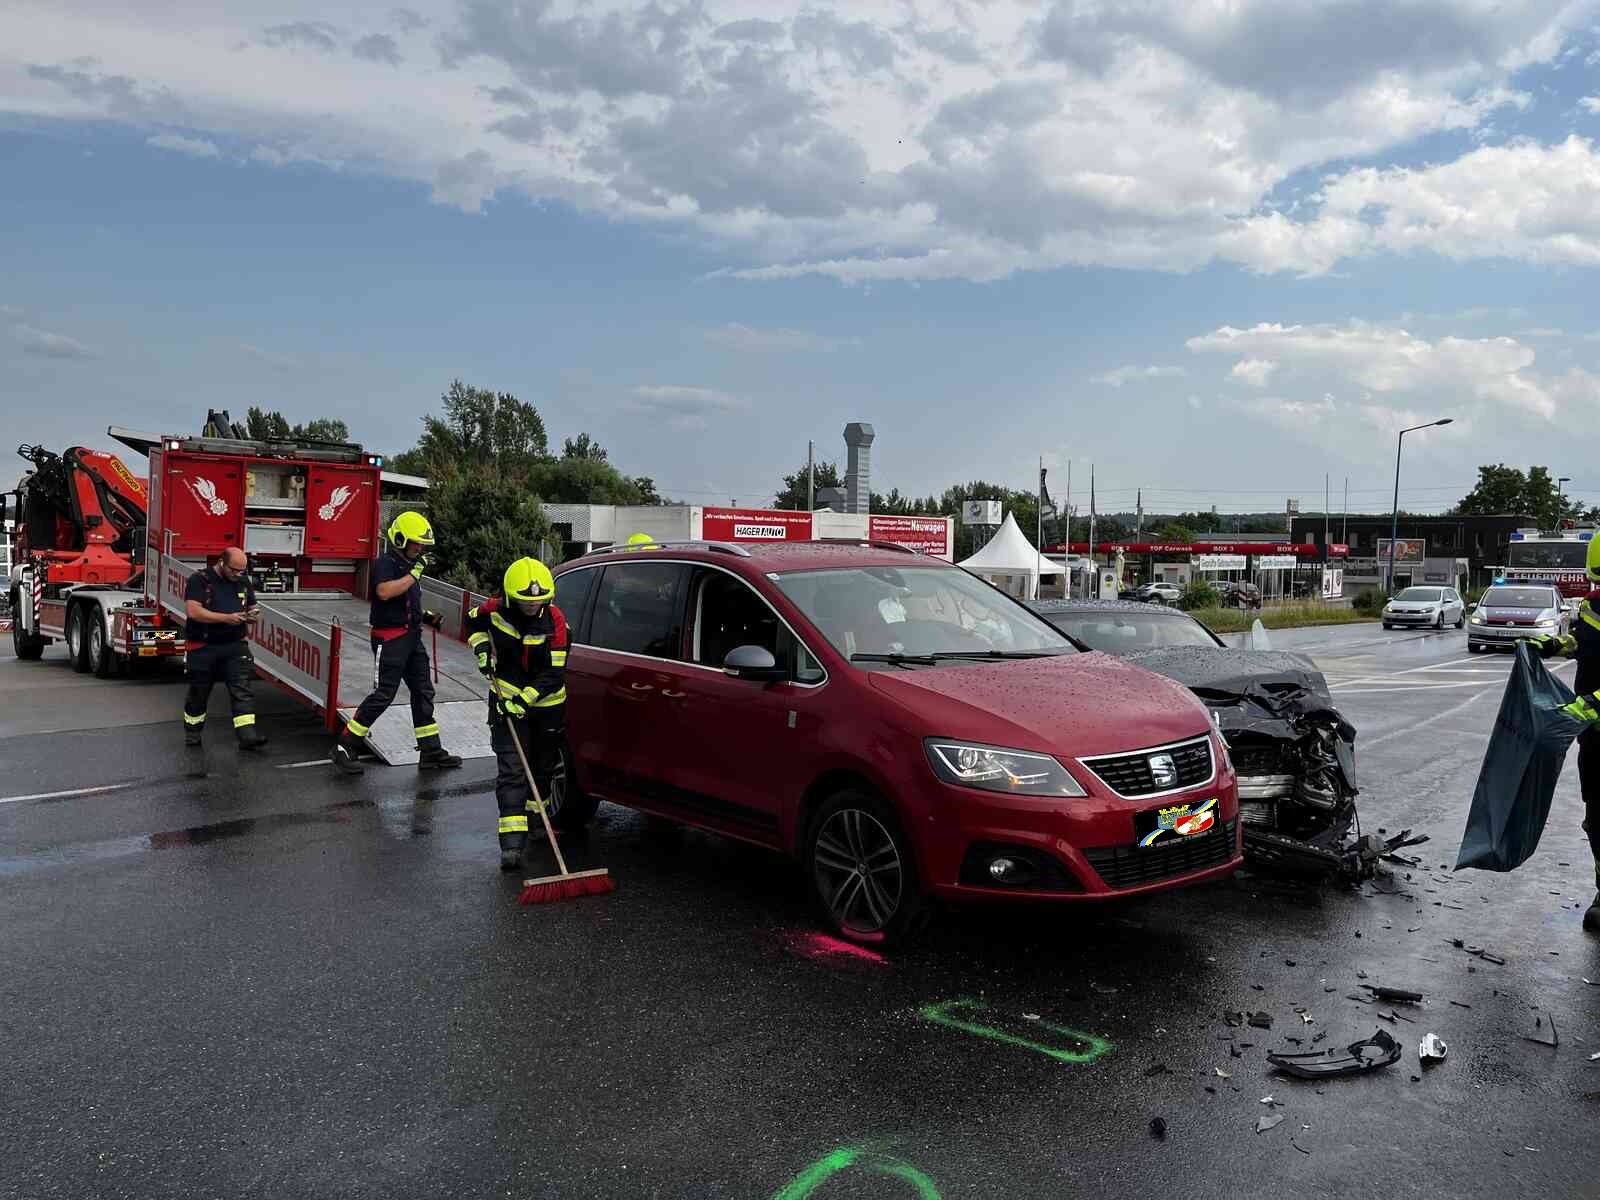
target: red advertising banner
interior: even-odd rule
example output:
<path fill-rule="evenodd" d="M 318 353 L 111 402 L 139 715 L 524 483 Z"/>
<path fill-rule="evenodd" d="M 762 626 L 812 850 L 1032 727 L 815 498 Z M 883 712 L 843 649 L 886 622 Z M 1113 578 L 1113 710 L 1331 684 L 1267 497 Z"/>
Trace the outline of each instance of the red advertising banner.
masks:
<path fill-rule="evenodd" d="M 951 554 L 950 537 L 950 523 L 947 519 L 908 516 L 870 515 L 868 538 L 873 541 L 884 541 L 907 547 L 932 557 L 947 557 Z"/>
<path fill-rule="evenodd" d="M 1128 554 L 1168 554 L 1172 555 L 1227 554 L 1262 555 L 1292 554 L 1308 558 L 1321 558 L 1320 548 L 1314 544 L 1292 543 L 1212 542 L 1195 543 L 1098 543 L 1096 553 L 1115 553 L 1118 549 Z M 1348 546 L 1344 544 L 1329 544 L 1328 549 L 1329 557 L 1348 557 Z M 1070 553 L 1088 553 L 1088 543 L 1073 542 L 1070 548 Z M 1046 548 L 1046 553 L 1062 553 L 1068 548 L 1057 544 Z"/>
<path fill-rule="evenodd" d="M 812 513 L 786 510 L 753 510 L 708 507 L 703 510 L 702 538 L 712 541 L 769 541 L 810 540 L 814 534 Z"/>

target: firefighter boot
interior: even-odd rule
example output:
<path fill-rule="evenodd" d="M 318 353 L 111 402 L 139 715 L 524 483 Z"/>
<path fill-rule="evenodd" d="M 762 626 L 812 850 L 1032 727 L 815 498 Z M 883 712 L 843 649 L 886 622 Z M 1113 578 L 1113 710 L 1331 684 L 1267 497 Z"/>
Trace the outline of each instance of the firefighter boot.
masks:
<path fill-rule="evenodd" d="M 267 745 L 269 739 L 259 731 L 252 716 L 250 721 L 241 725 L 236 722 L 235 731 L 239 750 L 248 752 L 259 751 Z"/>
<path fill-rule="evenodd" d="M 199 725 L 185 725 L 184 745 L 188 747 L 198 747 L 203 745 L 203 727 Z"/>
<path fill-rule="evenodd" d="M 1596 862 L 1596 874 L 1597 894 L 1595 899 L 1585 912 L 1582 923 L 1584 929 L 1591 932 L 1600 933 L 1600 861 Z"/>
<path fill-rule="evenodd" d="M 419 738 L 417 745 L 420 754 L 417 769 L 424 770 L 460 767 L 463 761 L 461 757 L 450 753 L 443 748 L 438 733 L 432 733 Z"/>
<path fill-rule="evenodd" d="M 521 849 L 501 849 L 500 868 L 502 872 L 509 873 L 519 871 L 522 867 L 523 854 Z"/>
<path fill-rule="evenodd" d="M 361 739 L 346 727 L 340 734 L 330 754 L 330 761 L 342 772 L 349 774 L 362 774 L 365 770 L 359 759 Z"/>

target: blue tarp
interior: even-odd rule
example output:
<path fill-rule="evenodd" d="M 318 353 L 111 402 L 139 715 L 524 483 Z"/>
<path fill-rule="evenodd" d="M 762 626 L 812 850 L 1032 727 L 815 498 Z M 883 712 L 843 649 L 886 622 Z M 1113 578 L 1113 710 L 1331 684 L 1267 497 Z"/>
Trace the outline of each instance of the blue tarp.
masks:
<path fill-rule="evenodd" d="M 1456 865 L 1502 872 L 1511 871 L 1533 855 L 1547 820 L 1560 773 L 1572 742 L 1587 726 L 1559 710 L 1574 699 L 1574 693 L 1547 669 L 1538 653 L 1526 642 L 1521 641 L 1484 758 Z"/>

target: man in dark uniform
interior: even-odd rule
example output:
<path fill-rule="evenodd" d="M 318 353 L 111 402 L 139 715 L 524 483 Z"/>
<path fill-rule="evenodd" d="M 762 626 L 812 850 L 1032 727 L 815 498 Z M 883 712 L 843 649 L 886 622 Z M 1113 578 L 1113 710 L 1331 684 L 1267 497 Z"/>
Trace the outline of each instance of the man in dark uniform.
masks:
<path fill-rule="evenodd" d="M 257 730 L 251 686 L 254 664 L 248 645 L 248 625 L 255 620 L 255 593 L 246 573 L 249 561 L 243 550 L 229 546 L 215 564 L 191 576 L 185 588 L 185 627 L 186 673 L 189 684 L 183 710 L 186 745 L 201 746 L 211 689 L 220 679 L 227 687 L 239 749 L 257 751 L 269 740 Z"/>
<path fill-rule="evenodd" d="M 330 757 L 335 766 L 348 773 L 359 774 L 364 769 L 358 759 L 361 743 L 395 698 L 401 681 L 407 684 L 421 769 L 459 767 L 463 759 L 443 749 L 434 713 L 431 667 L 422 634 L 424 623 L 439 628 L 441 617 L 422 608 L 420 583 L 428 562 L 425 550 L 435 544 L 430 522 L 418 512 L 399 513 L 388 532 L 390 550 L 373 564 L 370 620 L 375 678 L 375 689 L 365 698 L 335 744 Z"/>
<path fill-rule="evenodd" d="M 555 594 L 551 571 L 537 559 L 523 558 L 510 565 L 504 574 L 502 594 L 471 609 L 466 622 L 467 642 L 476 653 L 479 669 L 490 681 L 494 698 L 490 713 L 491 743 L 497 758 L 496 794 L 502 871 L 520 870 L 529 828 L 528 813 L 537 811 L 512 732 L 528 758 L 541 796 L 549 803 L 555 775 L 561 763 L 568 633 L 565 618 L 552 602 Z"/>
<path fill-rule="evenodd" d="M 1583 916 L 1583 929 L 1600 934 L 1600 697 L 1595 693 L 1600 692 L 1600 590 L 1593 590 L 1580 606 L 1570 634 L 1565 636 L 1546 635 L 1534 641 L 1546 657 L 1559 656 L 1577 659 L 1574 686 L 1577 698 L 1563 710 L 1589 725 L 1578 739 L 1578 766 L 1581 792 L 1585 808 L 1583 827 L 1588 836 L 1595 865 L 1596 897 Z M 1587 552 L 1587 575 L 1592 588 L 1600 589 L 1600 537 L 1589 542 Z"/>

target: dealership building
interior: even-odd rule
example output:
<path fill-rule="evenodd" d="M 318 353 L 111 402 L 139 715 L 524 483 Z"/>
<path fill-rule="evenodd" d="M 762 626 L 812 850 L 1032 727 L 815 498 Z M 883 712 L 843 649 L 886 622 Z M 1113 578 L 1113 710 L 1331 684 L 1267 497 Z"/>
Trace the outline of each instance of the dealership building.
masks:
<path fill-rule="evenodd" d="M 1395 554 L 1395 586 L 1440 585 L 1468 588 L 1487 585 L 1509 561 L 1509 545 L 1517 531 L 1540 524 L 1534 516 L 1511 514 L 1445 516 L 1407 516 L 1399 516 Z M 1356 591 L 1382 586 L 1386 572 L 1393 516 L 1386 515 L 1334 516 L 1327 524 L 1333 540 L 1349 547 L 1345 564 L 1347 585 Z M 1325 518 L 1321 514 L 1297 516 L 1292 522 L 1292 540 L 1316 545 L 1323 539 Z"/>

